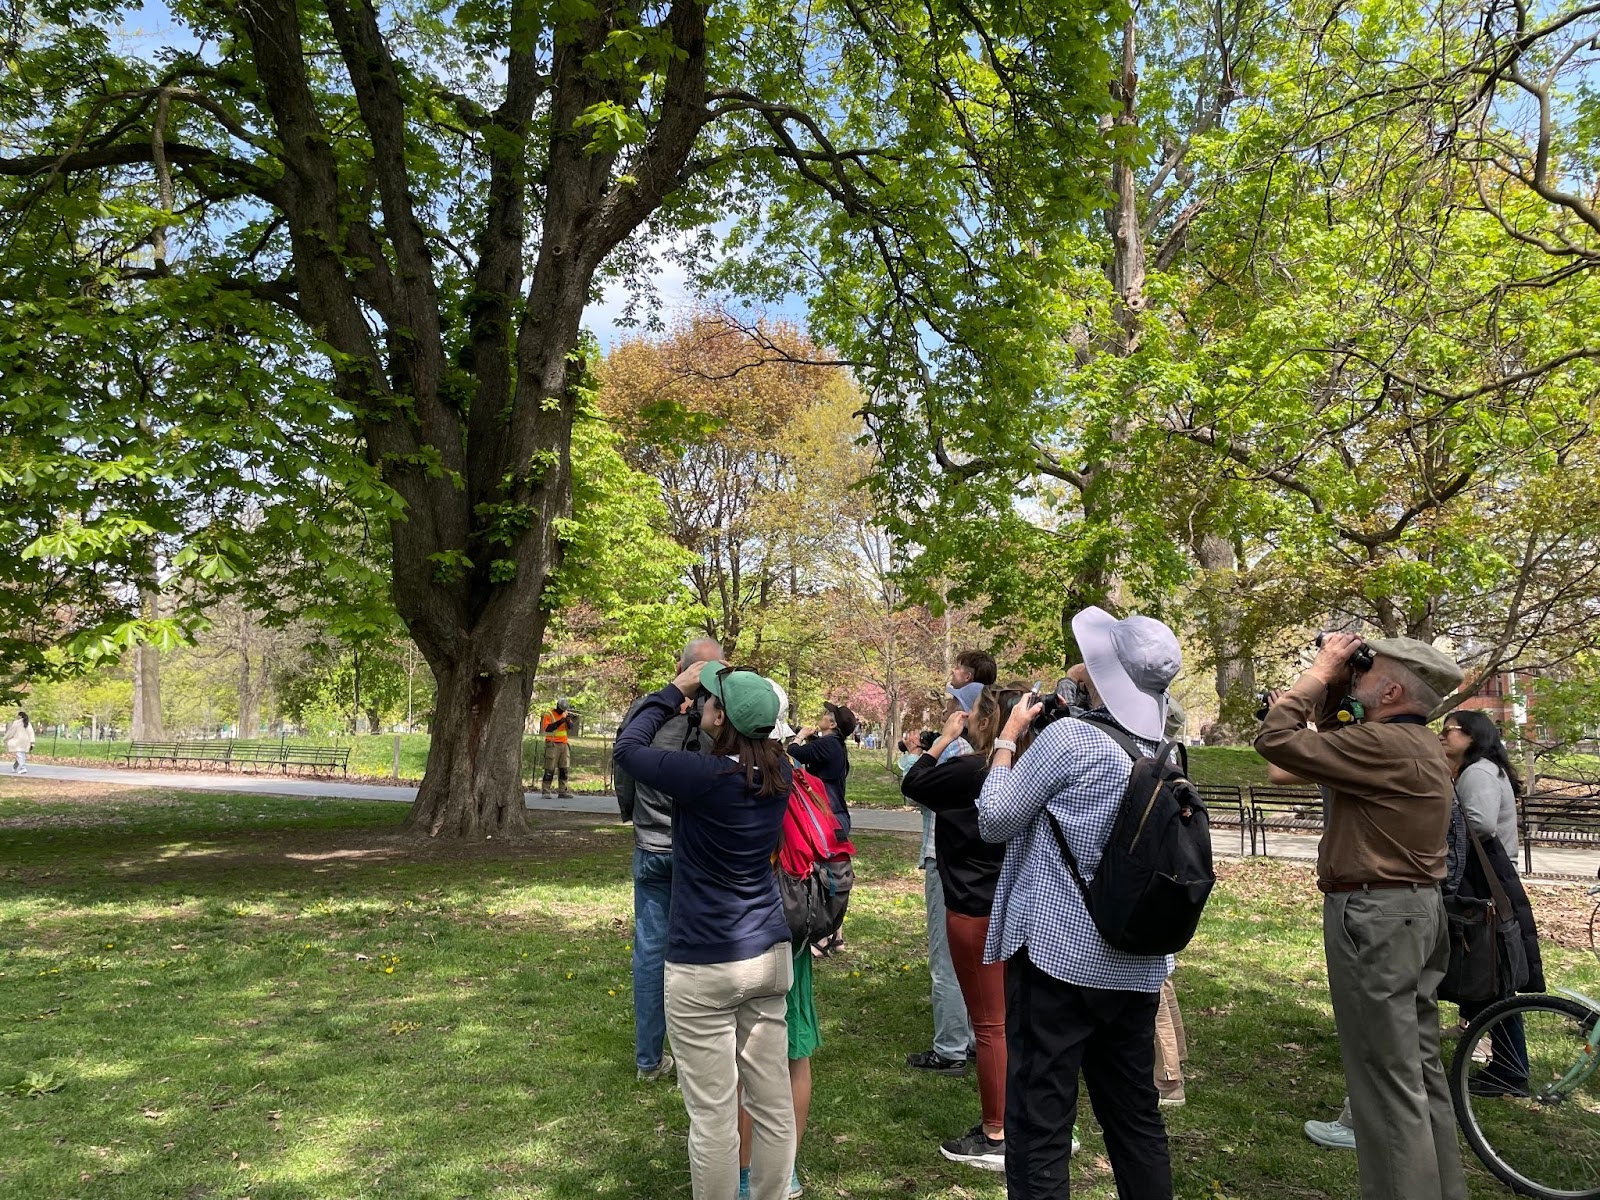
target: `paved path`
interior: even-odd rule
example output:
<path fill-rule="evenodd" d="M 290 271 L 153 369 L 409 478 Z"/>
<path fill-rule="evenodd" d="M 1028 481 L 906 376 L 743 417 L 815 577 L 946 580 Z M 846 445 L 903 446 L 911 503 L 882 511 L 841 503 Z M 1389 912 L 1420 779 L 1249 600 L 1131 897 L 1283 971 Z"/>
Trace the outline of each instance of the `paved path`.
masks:
<path fill-rule="evenodd" d="M 167 772 L 135 769 L 58 766 L 36 762 L 27 769 L 31 778 L 214 792 L 412 803 L 418 790 L 412 786 L 350 783 L 329 780 L 260 775 Z M 1591 880 L 1600 866 L 1600 847 L 1570 848 L 1537 846 L 1534 850 L 1534 875 L 1579 876 Z M 526 792 L 525 805 L 530 809 L 615 815 L 617 810 L 614 796 L 585 794 L 564 799 Z M 921 832 L 921 815 L 909 810 L 854 809 L 853 827 L 871 831 Z M 1317 836 L 1270 832 L 1272 857 L 1296 860 L 1315 860 Z M 1239 858 L 1239 830 L 1231 826 L 1213 828 L 1213 847 L 1218 857 Z"/>

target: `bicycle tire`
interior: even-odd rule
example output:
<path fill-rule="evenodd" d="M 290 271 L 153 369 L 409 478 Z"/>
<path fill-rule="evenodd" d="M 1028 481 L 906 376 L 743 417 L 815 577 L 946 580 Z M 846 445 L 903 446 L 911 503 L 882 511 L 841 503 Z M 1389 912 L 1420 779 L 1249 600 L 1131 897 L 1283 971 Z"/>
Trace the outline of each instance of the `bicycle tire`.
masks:
<path fill-rule="evenodd" d="M 1588 930 L 1591 951 L 1600 959 L 1600 903 L 1597 903 L 1591 913 Z"/>
<path fill-rule="evenodd" d="M 1545 1200 L 1595 1200 L 1600 1197 L 1600 1071 L 1585 1076 L 1576 1091 L 1558 1093 L 1548 1086 L 1593 1055 L 1587 1039 L 1598 1018 L 1587 1006 L 1566 997 L 1540 994 L 1501 999 L 1478 1013 L 1460 1039 L 1449 1067 L 1448 1080 L 1456 1118 L 1471 1148 L 1487 1169 L 1515 1193 Z M 1474 1050 L 1486 1036 L 1498 1046 L 1515 1031 L 1505 1023 L 1514 1017 L 1521 1018 L 1526 1048 L 1528 1089 L 1520 1094 L 1475 1095 L 1470 1085 L 1479 1073 L 1474 1071 Z"/>

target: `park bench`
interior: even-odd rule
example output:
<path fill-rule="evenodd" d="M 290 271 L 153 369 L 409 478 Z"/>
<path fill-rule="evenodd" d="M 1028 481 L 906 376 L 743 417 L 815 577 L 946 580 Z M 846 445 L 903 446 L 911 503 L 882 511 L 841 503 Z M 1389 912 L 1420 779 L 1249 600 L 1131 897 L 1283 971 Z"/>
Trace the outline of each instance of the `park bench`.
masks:
<path fill-rule="evenodd" d="M 1235 785 L 1197 784 L 1196 787 L 1207 808 L 1211 824 L 1215 826 L 1237 824 L 1240 838 L 1240 854 L 1244 854 L 1245 841 L 1250 825 L 1250 818 L 1244 803 L 1241 788 Z"/>
<path fill-rule="evenodd" d="M 1519 799 L 1519 833 L 1523 850 L 1525 870 L 1532 874 L 1532 843 L 1564 845 L 1600 843 L 1600 793 L 1537 792 Z"/>
<path fill-rule="evenodd" d="M 121 757 L 129 766 L 137 762 L 181 764 L 196 763 L 219 764 L 226 768 L 234 767 L 281 768 L 286 775 L 291 767 L 299 773 L 339 770 L 347 776 L 350 748 L 294 746 L 279 742 L 247 742 L 221 740 L 190 742 L 134 742 Z"/>
<path fill-rule="evenodd" d="M 133 742 L 122 756 L 122 761 L 130 765 L 136 762 L 165 763 L 218 763 L 226 765 L 230 762 L 231 743 L 222 741 L 212 742 Z"/>
<path fill-rule="evenodd" d="M 1258 853 L 1268 856 L 1267 832 L 1269 828 L 1292 833 L 1321 833 L 1323 826 L 1322 795 L 1315 787 L 1265 786 L 1250 786 L 1250 853 Z"/>

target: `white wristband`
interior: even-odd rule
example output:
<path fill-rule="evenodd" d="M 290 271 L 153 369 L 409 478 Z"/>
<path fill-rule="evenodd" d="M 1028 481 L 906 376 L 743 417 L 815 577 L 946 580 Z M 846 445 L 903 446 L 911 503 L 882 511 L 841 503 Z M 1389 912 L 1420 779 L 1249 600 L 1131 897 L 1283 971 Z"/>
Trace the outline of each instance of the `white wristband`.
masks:
<path fill-rule="evenodd" d="M 993 748 L 997 750 L 1003 749 L 1015 753 L 1018 744 L 1015 741 L 1005 738 L 996 738 L 993 743 Z"/>

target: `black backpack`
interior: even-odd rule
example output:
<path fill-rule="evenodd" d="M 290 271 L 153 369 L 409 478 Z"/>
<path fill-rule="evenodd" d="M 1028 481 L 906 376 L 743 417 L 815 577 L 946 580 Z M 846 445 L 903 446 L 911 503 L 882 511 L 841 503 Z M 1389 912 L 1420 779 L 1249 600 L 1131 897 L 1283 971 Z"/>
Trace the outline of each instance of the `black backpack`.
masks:
<path fill-rule="evenodd" d="M 1132 955 L 1161 955 L 1181 951 L 1191 941 L 1215 882 L 1208 813 L 1195 785 L 1186 776 L 1186 755 L 1181 744 L 1164 741 L 1153 759 L 1145 754 L 1125 732 L 1102 721 L 1087 719 L 1121 746 L 1134 761 L 1128 783 L 1093 880 L 1085 882 L 1058 819 L 1046 809 L 1064 860 L 1083 896 L 1089 914 L 1108 945 Z"/>

